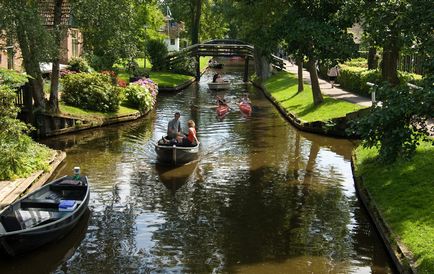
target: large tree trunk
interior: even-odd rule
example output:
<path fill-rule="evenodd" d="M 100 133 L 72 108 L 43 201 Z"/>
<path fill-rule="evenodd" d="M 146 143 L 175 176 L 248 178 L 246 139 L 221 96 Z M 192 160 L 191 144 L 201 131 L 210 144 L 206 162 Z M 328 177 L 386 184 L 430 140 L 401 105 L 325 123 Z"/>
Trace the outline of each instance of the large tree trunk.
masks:
<path fill-rule="evenodd" d="M 193 20 L 191 36 L 192 44 L 195 44 L 199 43 L 199 39 L 200 21 L 202 9 L 202 0 L 194 0 L 194 7 Z"/>
<path fill-rule="evenodd" d="M 256 74 L 261 80 L 265 80 L 269 78 L 271 75 L 271 65 L 267 57 L 263 55 L 261 51 L 255 47 L 254 52 L 254 56 L 255 60 L 254 65 L 255 63 L 255 70 Z"/>
<path fill-rule="evenodd" d="M 318 76 L 315 64 L 315 60 L 311 59 L 307 62 L 307 68 L 310 74 L 311 84 L 313 97 L 314 105 L 318 105 L 322 103 L 323 99 L 319 85 Z"/>
<path fill-rule="evenodd" d="M 53 26 L 55 45 L 57 46 L 54 58 L 52 64 L 51 83 L 50 90 L 49 107 L 51 112 L 58 113 L 59 111 L 59 104 L 58 93 L 59 83 L 60 61 L 61 35 L 62 31 L 61 28 L 61 24 L 62 10 L 63 0 L 56 0 L 55 5 L 54 13 Z"/>
<path fill-rule="evenodd" d="M 368 57 L 368 69 L 370 70 L 377 69 L 378 66 L 377 51 L 375 47 L 371 47 L 369 48 Z"/>
<path fill-rule="evenodd" d="M 301 58 L 297 58 L 296 60 L 296 64 L 298 68 L 298 92 L 302 92 L 304 90 L 303 75 L 303 59 Z"/>
<path fill-rule="evenodd" d="M 382 79 L 388 82 L 393 86 L 395 86 L 399 84 L 399 80 L 398 76 L 397 69 L 399 54 L 399 49 L 396 45 L 396 44 L 391 42 L 390 44 L 386 45 L 383 49 L 383 54 L 381 70 L 382 72 Z"/>
<path fill-rule="evenodd" d="M 33 46 L 31 42 L 35 40 L 29 37 L 30 33 L 27 32 L 25 27 L 18 22 L 16 26 L 17 32 L 17 37 L 20 47 L 23 59 L 23 62 L 26 73 L 32 77 L 29 81 L 30 90 L 31 90 L 35 108 L 43 109 L 45 112 L 46 102 L 45 96 L 43 90 L 43 82 L 42 75 L 39 64 L 39 60 L 35 60 L 33 51 L 36 47 Z"/>

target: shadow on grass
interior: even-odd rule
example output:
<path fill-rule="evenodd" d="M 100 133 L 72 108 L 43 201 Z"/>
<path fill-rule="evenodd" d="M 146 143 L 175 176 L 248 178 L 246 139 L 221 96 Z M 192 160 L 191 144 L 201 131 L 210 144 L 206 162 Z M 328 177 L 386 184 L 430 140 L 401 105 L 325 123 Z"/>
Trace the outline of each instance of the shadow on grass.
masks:
<path fill-rule="evenodd" d="M 330 98 L 324 98 L 324 100 L 320 105 L 316 106 L 312 103 L 306 106 L 302 111 L 298 112 L 298 115 L 302 117 L 307 115 L 321 108 L 326 108 L 330 107 L 331 108 L 335 105 L 339 104 L 341 102 Z"/>

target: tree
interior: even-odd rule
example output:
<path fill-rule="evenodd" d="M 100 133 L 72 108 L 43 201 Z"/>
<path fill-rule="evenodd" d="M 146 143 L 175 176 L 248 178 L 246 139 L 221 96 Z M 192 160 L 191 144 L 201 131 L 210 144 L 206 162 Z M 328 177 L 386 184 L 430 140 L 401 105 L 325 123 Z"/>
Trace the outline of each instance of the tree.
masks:
<path fill-rule="evenodd" d="M 44 26 L 41 16 L 40 17 L 41 2 L 35 1 L 15 0 L 17 1 L 0 1 L 0 29 L 5 30 L 0 35 L 8 37 L 12 41 L 18 42 L 21 52 L 26 73 L 31 76 L 29 82 L 34 102 L 35 107 L 44 110 L 46 106 L 46 101 L 43 90 L 43 84 L 42 75 L 39 63 L 50 59 L 50 54 L 53 48 L 52 38 Z"/>
<path fill-rule="evenodd" d="M 56 46 L 54 49 L 52 65 L 51 80 L 50 92 L 49 105 L 50 111 L 55 112 L 55 113 L 59 112 L 58 95 L 59 82 L 60 72 L 60 51 L 62 39 L 62 35 L 64 32 L 64 27 L 61 26 L 62 20 L 62 12 L 64 4 L 64 0 L 54 0 L 53 31 L 54 41 Z"/>
<path fill-rule="evenodd" d="M 254 45 L 255 49 L 254 55 L 255 61 L 255 70 L 258 77 L 262 79 L 266 79 L 271 75 L 270 54 L 276 50 L 280 42 L 280 36 L 279 25 L 275 23 L 283 20 L 281 10 L 288 6 L 287 1 L 273 0 L 268 1 L 264 0 L 253 1 L 247 0 L 239 0 L 234 3 L 233 9 L 237 11 L 236 21 L 239 27 L 239 34 L 241 39 Z"/>
<path fill-rule="evenodd" d="M 402 49 L 406 48 L 428 54 L 427 59 L 429 59 L 429 50 L 432 58 L 432 48 L 426 47 L 434 38 L 434 11 L 432 1 L 426 0 L 396 0 L 398 1 L 365 0 L 362 9 L 363 27 L 375 44 L 383 48 L 381 66 L 382 76 L 384 80 L 389 82 L 393 86 L 397 86 L 399 82 L 397 69 L 399 54 Z"/>
<path fill-rule="evenodd" d="M 319 105 L 323 100 L 318 80 L 317 67 L 317 62 L 334 63 L 348 59 L 356 50 L 352 35 L 348 33 L 347 28 L 351 26 L 355 17 L 349 6 L 349 1 L 341 1 L 323 0 L 319 1 L 297 0 L 293 0 L 288 6 L 282 19 L 279 23 L 283 38 L 288 46 L 288 50 L 296 56 L 297 63 L 299 70 L 305 58 L 307 69 L 310 75 L 314 104 Z M 299 80 L 299 91 L 302 90 L 301 84 Z M 291 17 L 291 21 L 286 19 Z"/>
<path fill-rule="evenodd" d="M 73 11 L 77 24 L 82 32 L 84 37 L 84 49 L 90 60 L 91 65 L 98 69 L 111 69 L 113 65 L 117 60 L 122 58 L 129 59 L 137 55 L 140 49 L 143 49 L 143 40 L 146 21 L 143 21 L 148 5 L 156 5 L 156 1 L 122 0 L 108 0 L 104 1 L 94 0 L 75 0 L 73 3 Z"/>

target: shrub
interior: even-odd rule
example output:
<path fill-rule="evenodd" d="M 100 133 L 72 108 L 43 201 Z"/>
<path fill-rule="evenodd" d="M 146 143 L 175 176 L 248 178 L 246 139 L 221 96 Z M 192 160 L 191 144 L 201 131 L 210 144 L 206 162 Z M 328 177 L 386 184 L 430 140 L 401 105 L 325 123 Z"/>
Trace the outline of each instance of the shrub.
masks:
<path fill-rule="evenodd" d="M 84 109 L 106 112 L 114 112 L 119 109 L 120 97 L 120 88 L 116 86 L 112 85 L 112 81 L 111 76 L 99 73 L 79 73 L 75 74 L 69 74 L 62 79 L 63 87 L 63 92 L 62 99 L 66 104 Z"/>
<path fill-rule="evenodd" d="M 364 147 L 377 147 L 379 150 L 380 160 L 384 162 L 392 162 L 399 158 L 410 158 L 413 154 L 421 139 L 426 138 L 427 134 L 426 119 L 432 115 L 434 106 L 434 91 L 430 85 L 427 85 L 425 89 L 411 89 L 405 85 L 403 85 L 393 88 L 388 85 L 384 85 L 377 89 L 378 99 L 382 101 L 382 105 L 377 105 L 372 108 L 370 114 L 359 119 L 352 125 L 352 129 L 358 133 L 362 137 Z"/>
<path fill-rule="evenodd" d="M 28 81 L 28 77 L 26 74 L 22 74 L 12 70 L 1 68 L 0 69 L 0 84 L 2 84 L 11 87 L 19 87 L 23 85 Z"/>
<path fill-rule="evenodd" d="M 341 87 L 342 88 L 351 92 L 364 96 L 369 97 L 370 95 L 370 87 L 365 82 L 370 82 L 378 84 L 381 82 L 381 73 L 377 70 L 369 70 L 365 68 L 355 67 L 344 65 L 340 65 L 340 74 L 337 80 Z"/>
<path fill-rule="evenodd" d="M 185 75 L 189 75 L 194 76 L 197 63 L 197 62 L 194 57 L 184 56 L 184 58 L 180 61 L 174 64 L 171 69 L 172 72 Z"/>
<path fill-rule="evenodd" d="M 166 67 L 166 60 L 168 53 L 168 51 L 164 41 L 160 40 L 149 40 L 146 45 L 147 51 L 150 57 L 150 60 L 152 64 L 152 70 L 156 71 L 160 71 L 165 69 Z"/>
<path fill-rule="evenodd" d="M 153 98 L 150 92 L 147 88 L 143 86 L 138 83 L 130 83 L 125 89 L 125 104 L 128 106 L 139 109 L 142 112 L 146 112 L 152 108 L 153 104 Z"/>
<path fill-rule="evenodd" d="M 84 58 L 76 57 L 74 58 L 72 58 L 68 63 L 68 68 L 70 71 L 81 72 L 90 72 L 91 70 L 91 68 L 88 63 Z"/>
<path fill-rule="evenodd" d="M 28 175 L 32 172 L 38 169 L 48 169 L 48 164 L 46 160 L 50 154 L 50 150 L 46 147 L 33 142 L 31 138 L 25 134 L 31 129 L 25 124 L 15 118 L 18 112 L 18 110 L 14 103 L 14 100 L 16 95 L 12 88 L 0 84 L 0 128 L 2 129 L 0 132 L 0 180 L 13 179 L 16 177 L 24 177 Z"/>

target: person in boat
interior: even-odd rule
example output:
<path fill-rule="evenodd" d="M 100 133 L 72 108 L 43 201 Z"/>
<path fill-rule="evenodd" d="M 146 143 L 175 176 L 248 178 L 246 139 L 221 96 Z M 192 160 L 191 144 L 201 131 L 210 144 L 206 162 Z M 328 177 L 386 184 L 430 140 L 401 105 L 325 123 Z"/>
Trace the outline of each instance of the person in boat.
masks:
<path fill-rule="evenodd" d="M 241 97 L 240 103 L 244 103 L 251 104 L 251 102 L 248 96 L 248 93 L 244 93 L 242 99 Z"/>
<path fill-rule="evenodd" d="M 224 83 L 225 81 L 222 76 L 218 73 L 216 73 L 213 77 L 213 83 Z"/>
<path fill-rule="evenodd" d="M 227 106 L 227 103 L 225 99 L 219 96 L 216 96 L 217 104 L 217 106 Z"/>
<path fill-rule="evenodd" d="M 179 118 L 180 118 L 180 113 L 178 112 L 176 112 L 173 119 L 169 121 L 167 131 L 167 137 L 169 140 L 174 139 L 177 137 L 178 133 L 182 132 L 181 131 L 181 126 Z"/>
<path fill-rule="evenodd" d="M 193 120 L 189 120 L 187 124 L 188 124 L 188 134 L 187 136 L 183 138 L 182 145 L 185 146 L 195 146 L 199 143 L 196 134 L 195 123 Z"/>

